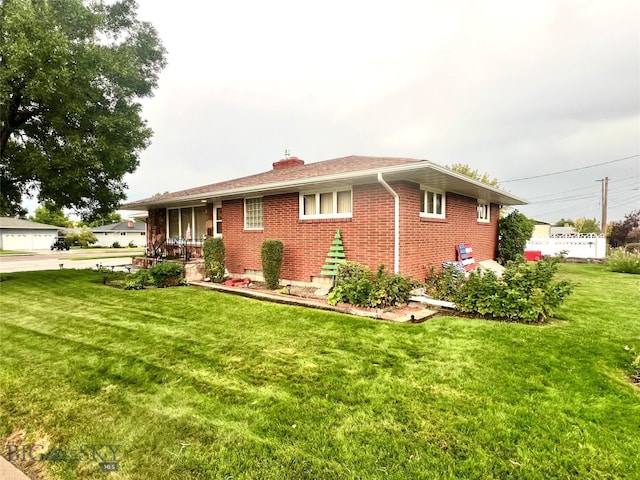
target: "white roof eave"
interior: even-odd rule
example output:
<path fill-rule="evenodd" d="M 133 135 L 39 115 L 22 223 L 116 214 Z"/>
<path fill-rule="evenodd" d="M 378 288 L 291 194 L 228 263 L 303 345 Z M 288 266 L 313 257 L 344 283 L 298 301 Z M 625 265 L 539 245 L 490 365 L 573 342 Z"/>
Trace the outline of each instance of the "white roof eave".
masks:
<path fill-rule="evenodd" d="M 523 199 L 454 171 L 427 161 L 356 171 L 297 179 L 209 192 L 203 192 L 162 201 L 141 203 L 133 202 L 129 208 L 126 204 L 119 209 L 126 210 L 136 210 L 142 207 L 159 207 L 197 202 L 210 199 L 239 198 L 249 195 L 257 195 L 273 193 L 281 193 L 320 184 L 360 180 L 370 177 L 376 182 L 377 174 L 390 175 L 390 180 L 401 180 L 416 181 L 416 176 L 412 175 L 405 178 L 404 174 L 427 173 L 434 172 L 456 180 L 458 185 L 467 185 L 471 188 L 466 189 L 448 190 L 463 195 L 477 197 L 502 205 L 523 205 L 529 203 Z M 476 193 L 485 193 L 480 196 Z"/>

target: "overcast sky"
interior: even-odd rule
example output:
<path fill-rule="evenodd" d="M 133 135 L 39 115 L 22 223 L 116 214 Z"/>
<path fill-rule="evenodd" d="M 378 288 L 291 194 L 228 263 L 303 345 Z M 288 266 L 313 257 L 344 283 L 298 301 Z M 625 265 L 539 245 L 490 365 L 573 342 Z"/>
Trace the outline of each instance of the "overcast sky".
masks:
<path fill-rule="evenodd" d="M 349 155 L 399 156 L 426 159 L 442 165 L 463 163 L 499 179 L 503 188 L 532 202 L 519 210 L 537 220 L 554 222 L 562 218 L 601 218 L 601 182 L 596 181 L 609 176 L 609 220 L 616 220 L 640 206 L 640 13 L 638 0 L 498 0 L 290 1 L 169 1 L 139 0 L 139 18 L 155 25 L 169 54 L 155 97 L 144 101 L 144 115 L 155 134 L 150 147 L 142 153 L 140 169 L 128 178 L 130 200 L 266 171 L 287 150 L 309 163 Z M 595 165 L 605 164 L 568 173 L 520 181 L 511 180 Z"/>

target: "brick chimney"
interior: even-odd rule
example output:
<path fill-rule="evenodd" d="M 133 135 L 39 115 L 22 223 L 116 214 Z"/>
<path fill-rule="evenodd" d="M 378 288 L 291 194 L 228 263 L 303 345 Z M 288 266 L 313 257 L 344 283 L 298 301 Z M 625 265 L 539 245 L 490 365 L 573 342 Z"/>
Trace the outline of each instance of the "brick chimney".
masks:
<path fill-rule="evenodd" d="M 304 165 L 304 161 L 295 156 L 290 156 L 287 149 L 285 152 L 285 158 L 282 159 L 273 163 L 273 170 L 277 170 L 291 168 Z"/>

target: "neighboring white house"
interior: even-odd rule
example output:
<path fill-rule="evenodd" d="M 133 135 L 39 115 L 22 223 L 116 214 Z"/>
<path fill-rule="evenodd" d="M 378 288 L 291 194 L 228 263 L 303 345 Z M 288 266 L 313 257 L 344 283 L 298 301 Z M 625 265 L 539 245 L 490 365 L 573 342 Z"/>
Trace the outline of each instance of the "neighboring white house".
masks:
<path fill-rule="evenodd" d="M 142 247 L 146 246 L 146 223 L 130 220 L 128 221 L 97 227 L 91 229 L 99 241 L 93 246 L 106 247 L 112 247 L 116 241 L 122 247 L 126 247 L 131 243 L 137 247 Z"/>
<path fill-rule="evenodd" d="M 22 219 L 7 217 L 0 217 L 0 250 L 23 250 L 27 251 L 34 250 L 50 249 L 56 238 L 61 227 L 38 223 Z"/>
<path fill-rule="evenodd" d="M 548 238 L 550 235 L 551 224 L 544 222 L 539 221 L 535 221 L 534 228 L 532 235 L 532 238 Z"/>

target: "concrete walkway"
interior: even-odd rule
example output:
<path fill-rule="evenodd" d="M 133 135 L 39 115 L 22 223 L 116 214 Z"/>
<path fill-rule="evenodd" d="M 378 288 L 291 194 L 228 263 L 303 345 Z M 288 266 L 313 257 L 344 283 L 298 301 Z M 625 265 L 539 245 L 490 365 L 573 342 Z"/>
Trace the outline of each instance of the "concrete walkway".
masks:
<path fill-rule="evenodd" d="M 21 471 L 10 462 L 4 458 L 5 457 L 0 456 L 0 480 L 30 480 L 30 478 Z"/>
<path fill-rule="evenodd" d="M 197 286 L 214 290 L 281 304 L 294 305 L 352 315 L 403 323 L 424 321 L 437 313 L 436 311 L 420 308 L 407 307 L 390 311 L 385 311 L 382 309 L 363 309 L 354 307 L 350 305 L 338 305 L 334 306 L 327 304 L 325 298 L 300 297 L 293 295 L 281 294 L 274 292 L 266 292 L 262 290 L 257 290 L 245 287 L 231 287 L 215 283 L 199 281 L 191 281 L 190 285 Z"/>
<path fill-rule="evenodd" d="M 27 255 L 23 254 L 11 255 L 0 255 L 0 273 L 7 273 L 27 271 L 55 270 L 60 269 L 60 264 L 64 268 L 78 269 L 95 268 L 97 263 L 107 267 L 116 266 L 131 265 L 132 261 L 132 256 L 122 256 L 123 252 L 116 251 L 112 253 L 99 252 L 93 252 L 89 249 L 87 250 L 73 250 L 65 252 L 38 251 Z M 93 259 L 90 257 L 109 257 L 105 258 Z"/>

